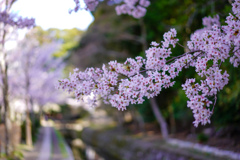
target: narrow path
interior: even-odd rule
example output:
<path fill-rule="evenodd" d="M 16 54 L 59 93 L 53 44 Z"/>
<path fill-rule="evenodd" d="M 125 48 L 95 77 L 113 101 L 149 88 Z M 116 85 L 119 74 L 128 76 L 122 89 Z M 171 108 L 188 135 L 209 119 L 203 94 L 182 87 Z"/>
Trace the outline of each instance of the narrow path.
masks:
<path fill-rule="evenodd" d="M 51 135 L 52 141 L 52 145 L 55 145 L 53 146 L 52 147 L 52 152 L 53 154 L 51 156 L 51 160 L 57 160 L 62 159 L 62 156 L 59 145 L 57 144 L 59 144 L 58 141 L 55 131 L 52 129 Z"/>
<path fill-rule="evenodd" d="M 74 160 L 72 152 L 68 145 L 66 144 L 64 140 L 60 139 L 61 137 L 56 135 L 56 133 L 53 127 L 47 126 L 41 128 L 39 134 L 38 139 L 33 149 L 29 151 L 25 151 L 24 155 L 24 159 L 27 160 Z M 60 146 L 61 144 L 61 148 Z M 64 150 L 64 154 L 63 152 Z"/>
<path fill-rule="evenodd" d="M 44 132 L 42 144 L 38 158 L 38 160 L 46 160 L 50 158 L 51 152 L 51 143 L 52 143 L 50 135 L 52 129 L 49 127 L 44 127 Z"/>

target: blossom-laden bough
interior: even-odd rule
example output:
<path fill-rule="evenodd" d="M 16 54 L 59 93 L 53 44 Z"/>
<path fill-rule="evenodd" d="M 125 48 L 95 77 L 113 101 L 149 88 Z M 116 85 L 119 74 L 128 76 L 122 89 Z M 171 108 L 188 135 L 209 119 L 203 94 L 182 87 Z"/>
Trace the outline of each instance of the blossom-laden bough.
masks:
<path fill-rule="evenodd" d="M 129 58 L 122 64 L 116 61 L 112 61 L 100 68 L 88 68 L 83 72 L 75 69 L 73 74 L 70 74 L 68 79 L 59 80 L 57 88 L 65 90 L 68 92 L 74 92 L 77 99 L 82 100 L 84 95 L 95 95 L 88 102 L 91 106 L 95 106 L 98 97 L 101 97 L 106 104 L 110 104 L 120 110 L 124 110 L 131 104 L 140 104 L 144 102 L 144 97 L 151 98 L 160 94 L 162 89 L 172 87 L 175 83 L 174 78 L 177 77 L 182 70 L 193 66 L 201 79 L 198 83 L 195 78 L 187 79 L 182 86 L 188 98 L 187 106 L 192 110 L 195 120 L 193 123 L 196 128 L 200 123 L 203 125 L 210 123 L 210 118 L 214 111 L 214 107 L 217 100 L 217 94 L 229 81 L 229 74 L 221 69 L 221 64 L 228 60 L 234 67 L 238 67 L 240 62 L 240 0 L 236 0 L 232 5 L 233 14 L 230 14 L 226 19 L 226 25 L 220 25 L 218 15 L 213 18 L 207 17 L 203 19 L 204 28 L 195 32 L 187 43 L 188 52 L 176 57 L 171 57 L 172 52 L 172 48 L 179 44 L 178 42 L 176 30 L 172 29 L 163 35 L 164 40 L 160 43 L 152 42 L 150 47 L 146 52 L 146 58 L 136 57 L 135 59 Z"/>

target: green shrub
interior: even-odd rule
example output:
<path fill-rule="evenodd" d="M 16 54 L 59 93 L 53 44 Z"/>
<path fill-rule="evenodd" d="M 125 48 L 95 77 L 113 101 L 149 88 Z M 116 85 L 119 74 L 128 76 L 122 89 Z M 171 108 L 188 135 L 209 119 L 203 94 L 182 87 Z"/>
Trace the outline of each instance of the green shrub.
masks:
<path fill-rule="evenodd" d="M 197 138 L 198 142 L 203 143 L 208 141 L 209 137 L 203 133 L 199 133 L 197 136 Z"/>

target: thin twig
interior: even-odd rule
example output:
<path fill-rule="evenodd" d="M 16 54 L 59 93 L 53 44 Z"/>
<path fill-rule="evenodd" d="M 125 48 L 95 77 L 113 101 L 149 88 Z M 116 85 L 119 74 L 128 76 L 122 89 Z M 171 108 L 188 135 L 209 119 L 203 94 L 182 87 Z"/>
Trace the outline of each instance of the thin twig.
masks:
<path fill-rule="evenodd" d="M 188 48 L 182 45 L 178 42 L 176 43 L 183 48 L 187 48 L 188 50 Z"/>
<path fill-rule="evenodd" d="M 233 53 L 237 52 L 240 48 L 240 47 L 234 51 L 233 52 Z"/>
<path fill-rule="evenodd" d="M 215 96 L 215 100 L 212 110 L 212 114 L 214 112 L 214 108 L 216 104 L 217 98 L 216 93 Z"/>
<path fill-rule="evenodd" d="M 203 52 L 200 50 L 192 50 L 194 51 L 190 51 L 178 56 L 174 57 L 166 62 L 167 63 L 171 62 L 173 60 L 184 56 L 191 53 L 198 52 Z"/>
<path fill-rule="evenodd" d="M 182 68 L 186 67 L 188 65 L 199 56 L 204 53 L 204 52 L 200 50 L 200 53 L 194 57 L 193 58 L 193 59 L 184 66 Z"/>

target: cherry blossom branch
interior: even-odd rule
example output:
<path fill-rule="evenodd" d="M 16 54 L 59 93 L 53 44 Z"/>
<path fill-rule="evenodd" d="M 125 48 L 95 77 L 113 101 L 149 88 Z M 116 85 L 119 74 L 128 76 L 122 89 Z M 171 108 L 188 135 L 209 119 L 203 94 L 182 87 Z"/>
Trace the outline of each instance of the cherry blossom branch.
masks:
<path fill-rule="evenodd" d="M 74 92 L 77 99 L 81 99 L 81 95 L 92 95 L 102 97 L 105 103 L 109 103 L 119 110 L 124 110 L 131 104 L 140 104 L 144 102 L 144 97 L 151 98 L 160 94 L 161 90 L 173 86 L 175 82 L 174 80 L 185 67 L 189 65 L 193 66 L 200 79 L 200 83 L 195 82 L 195 78 L 187 79 L 182 86 L 188 98 L 187 106 L 192 110 L 195 121 L 193 123 L 196 128 L 200 124 L 204 125 L 210 122 L 210 118 L 216 104 L 217 98 L 217 94 L 229 81 L 229 75 L 226 70 L 224 72 L 220 69 L 222 62 L 226 61 L 230 57 L 229 61 L 235 68 L 240 65 L 240 55 L 239 51 L 240 43 L 240 33 L 239 31 L 240 21 L 234 17 L 240 18 L 240 1 L 236 0 L 233 4 L 232 9 L 234 16 L 230 14 L 227 18 L 225 26 L 221 26 L 219 20 L 219 16 L 212 17 L 207 17 L 203 19 L 204 28 L 193 33 L 190 39 L 187 43 L 187 47 L 190 51 L 167 60 L 172 55 L 172 47 L 179 45 L 175 29 L 171 29 L 163 35 L 163 40 L 161 43 L 152 42 L 150 47 L 146 52 L 146 58 L 136 57 L 135 59 L 129 58 L 122 64 L 116 61 L 112 61 L 108 63 L 109 68 L 104 65 L 100 68 L 92 69 L 94 68 L 87 69 L 83 72 L 78 72 L 74 69 L 74 73 L 70 75 L 68 79 L 61 80 L 56 87 L 70 92 Z M 123 1 L 129 3 L 133 3 L 134 7 L 138 4 L 138 0 L 133 1 Z M 216 97 L 214 103 L 208 98 L 214 96 Z M 232 52 L 233 48 L 239 48 Z M 213 103 L 212 112 L 210 109 Z M 97 87 L 93 86 L 97 83 Z"/>

